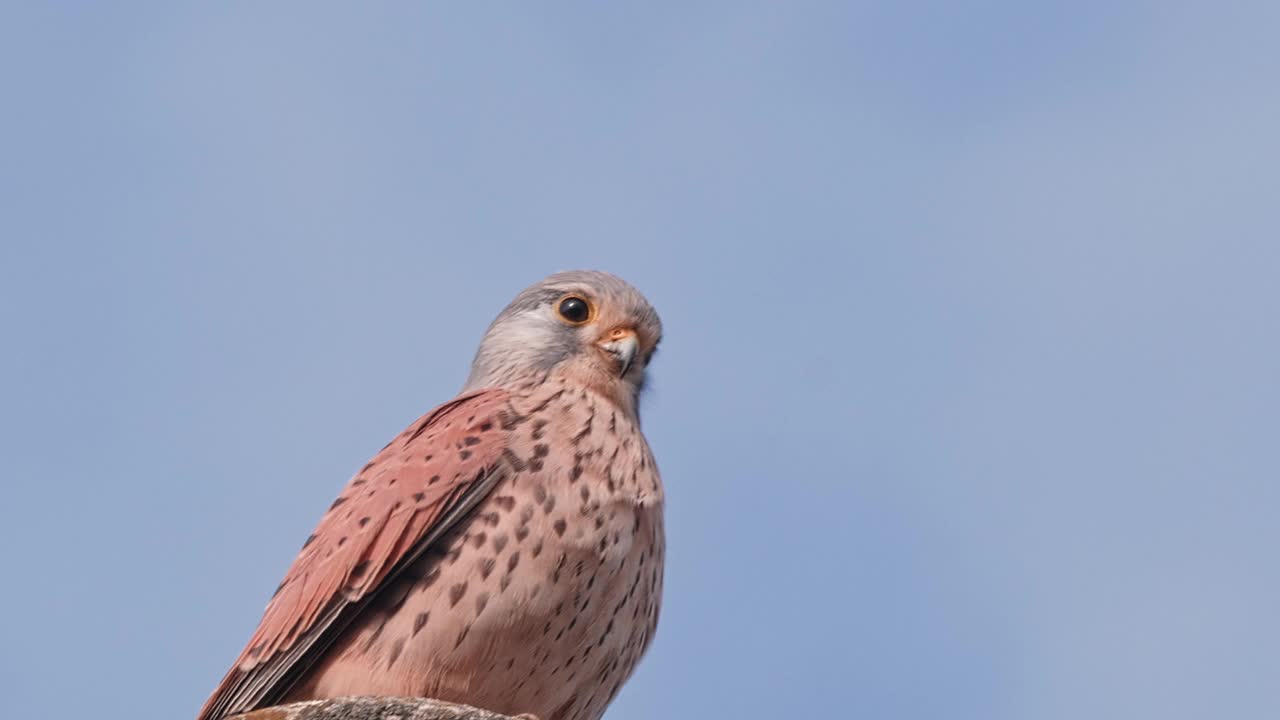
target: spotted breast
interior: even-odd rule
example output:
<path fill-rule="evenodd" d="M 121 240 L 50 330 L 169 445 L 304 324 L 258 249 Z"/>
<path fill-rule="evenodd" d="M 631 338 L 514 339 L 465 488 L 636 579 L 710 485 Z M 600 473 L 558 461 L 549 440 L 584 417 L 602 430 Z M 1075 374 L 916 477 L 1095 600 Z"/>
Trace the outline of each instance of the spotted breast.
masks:
<path fill-rule="evenodd" d="M 658 617 L 663 567 L 662 484 L 650 450 L 633 417 L 602 396 L 560 380 L 513 390 L 505 406 L 491 416 L 472 418 L 473 425 L 494 424 L 505 436 L 497 483 L 469 516 L 391 582 L 290 693 L 290 699 L 366 694 L 426 696 L 463 702 L 510 714 L 533 713 L 543 720 L 598 720 L 651 641 Z"/>

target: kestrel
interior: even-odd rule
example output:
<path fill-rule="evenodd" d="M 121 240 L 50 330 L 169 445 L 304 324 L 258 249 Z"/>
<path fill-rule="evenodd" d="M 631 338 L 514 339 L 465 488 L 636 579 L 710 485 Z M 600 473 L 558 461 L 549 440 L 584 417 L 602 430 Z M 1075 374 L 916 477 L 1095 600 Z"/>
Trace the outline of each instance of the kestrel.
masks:
<path fill-rule="evenodd" d="M 556 274 L 521 292 L 487 328 L 462 393 L 411 424 L 355 475 L 308 538 L 267 607 L 249 643 L 199 713 L 199 720 L 212 720 L 285 702 L 355 695 L 421 696 L 468 704 L 507 714 L 533 714 L 544 720 L 598 720 L 651 642 L 658 617 L 664 554 L 662 483 L 636 412 L 646 370 L 662 334 L 659 316 L 638 290 L 607 272 L 579 271 Z"/>

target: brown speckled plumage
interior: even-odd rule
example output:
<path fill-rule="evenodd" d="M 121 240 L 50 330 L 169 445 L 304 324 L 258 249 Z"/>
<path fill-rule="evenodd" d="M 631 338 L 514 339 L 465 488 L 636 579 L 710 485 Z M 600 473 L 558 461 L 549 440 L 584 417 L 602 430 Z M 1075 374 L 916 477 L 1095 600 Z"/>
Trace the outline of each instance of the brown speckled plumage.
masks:
<path fill-rule="evenodd" d="M 639 294 L 611 275 L 570 272 L 552 277 L 521 294 L 490 328 L 465 393 L 411 425 L 352 480 L 304 546 L 245 651 L 201 712 L 201 720 L 210 720 L 277 702 L 372 694 L 433 697 L 511 714 L 531 713 L 544 720 L 598 720 L 653 638 L 662 588 L 663 490 L 653 458 L 639 427 L 636 403 L 646 363 L 661 335 L 656 315 Z M 568 293 L 592 303 L 592 321 L 575 325 L 556 319 L 556 304 Z M 635 353 L 644 360 L 629 367 Z"/>

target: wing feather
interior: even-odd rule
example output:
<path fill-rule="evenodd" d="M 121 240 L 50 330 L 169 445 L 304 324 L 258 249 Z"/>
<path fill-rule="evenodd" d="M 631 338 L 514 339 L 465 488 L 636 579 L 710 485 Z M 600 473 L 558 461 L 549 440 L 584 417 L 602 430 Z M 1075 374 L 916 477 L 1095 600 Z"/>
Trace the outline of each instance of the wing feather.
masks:
<path fill-rule="evenodd" d="M 267 607 L 255 633 L 235 663 L 201 710 L 197 720 L 213 720 L 265 706 L 282 697 L 389 579 L 423 553 L 487 494 L 500 478 L 506 435 L 501 421 L 509 410 L 506 392 L 491 389 L 466 394 L 427 413 L 392 441 L 348 483 L 302 548 Z"/>

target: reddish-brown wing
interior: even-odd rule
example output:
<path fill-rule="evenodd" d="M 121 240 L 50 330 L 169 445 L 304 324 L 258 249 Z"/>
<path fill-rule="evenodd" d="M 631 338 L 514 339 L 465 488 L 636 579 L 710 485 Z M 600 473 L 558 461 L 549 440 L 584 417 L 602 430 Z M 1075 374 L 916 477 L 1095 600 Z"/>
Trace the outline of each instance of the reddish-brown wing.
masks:
<path fill-rule="evenodd" d="M 390 443 L 348 483 L 304 545 L 269 604 L 253 637 L 199 714 L 199 720 L 211 720 L 250 710 L 279 698 L 317 658 L 392 574 L 431 545 L 482 498 L 498 480 L 497 466 L 506 443 L 501 421 L 508 395 L 502 390 L 485 390 L 461 396 L 429 412 Z"/>

